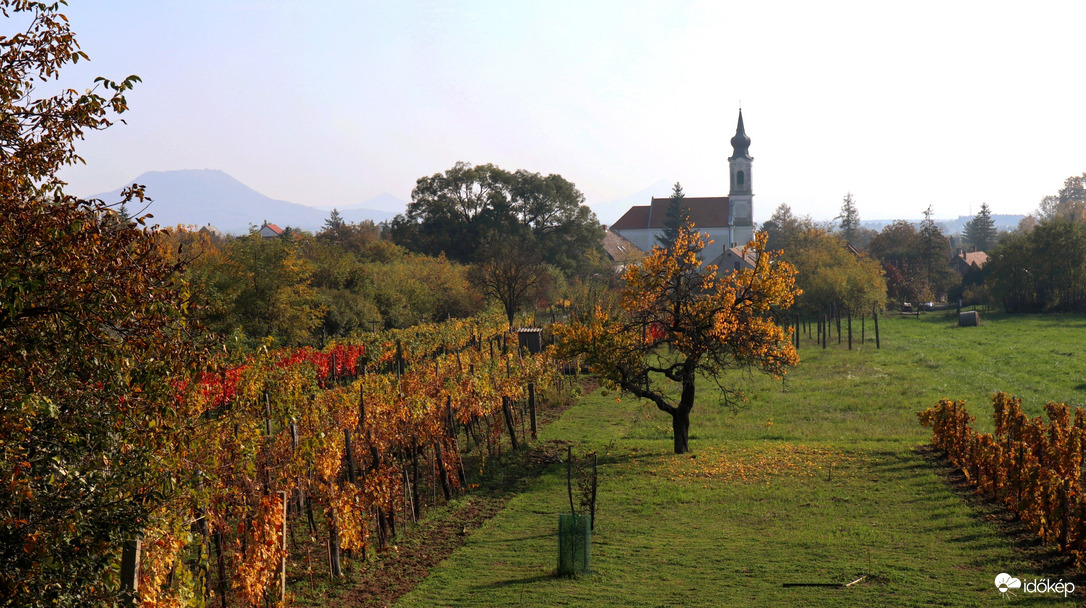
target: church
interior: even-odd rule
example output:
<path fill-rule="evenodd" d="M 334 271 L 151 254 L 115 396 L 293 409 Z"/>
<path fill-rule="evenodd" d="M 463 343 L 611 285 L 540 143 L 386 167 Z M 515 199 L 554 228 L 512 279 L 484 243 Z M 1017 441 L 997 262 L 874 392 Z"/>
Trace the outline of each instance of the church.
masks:
<path fill-rule="evenodd" d="M 734 153 L 728 158 L 730 173 L 730 190 L 728 196 L 708 197 L 685 197 L 684 202 L 690 218 L 699 232 L 708 234 L 712 241 L 701 254 L 701 259 L 720 265 L 730 248 L 741 248 L 753 238 L 754 232 L 752 209 L 752 188 L 751 167 L 753 158 L 749 154 L 750 138 L 746 135 L 742 113 L 740 109 L 736 132 L 730 141 Z M 643 250 L 650 251 L 657 242 L 656 237 L 662 234 L 670 199 L 653 197 L 650 205 L 632 206 L 610 229 Z"/>

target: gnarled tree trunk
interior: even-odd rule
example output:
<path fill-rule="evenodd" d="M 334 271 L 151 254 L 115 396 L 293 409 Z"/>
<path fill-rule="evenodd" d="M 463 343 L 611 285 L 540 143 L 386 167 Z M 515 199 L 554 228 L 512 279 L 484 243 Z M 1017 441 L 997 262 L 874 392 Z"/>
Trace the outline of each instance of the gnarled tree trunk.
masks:
<path fill-rule="evenodd" d="M 678 407 L 672 415 L 673 430 L 674 438 L 674 450 L 676 454 L 684 454 L 689 452 L 689 412 Z"/>
<path fill-rule="evenodd" d="M 674 450 L 676 454 L 684 454 L 689 452 L 689 435 L 690 415 L 694 402 L 695 392 L 694 375 L 692 371 L 688 377 L 684 377 L 679 403 L 671 413 L 673 420 Z"/>

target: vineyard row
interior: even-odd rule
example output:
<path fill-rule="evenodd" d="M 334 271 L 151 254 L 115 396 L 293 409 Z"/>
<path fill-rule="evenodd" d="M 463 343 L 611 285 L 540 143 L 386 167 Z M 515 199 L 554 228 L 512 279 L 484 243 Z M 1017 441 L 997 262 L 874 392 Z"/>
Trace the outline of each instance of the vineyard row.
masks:
<path fill-rule="evenodd" d="M 420 479 L 428 472 L 446 500 L 464 489 L 467 479 L 463 457 L 472 442 L 484 459 L 507 434 L 514 448 L 518 445 L 515 401 L 526 401 L 529 390 L 553 383 L 555 366 L 548 351 L 532 356 L 518 348 L 515 335 L 502 333 L 500 322 L 452 321 L 374 337 L 366 343 L 337 343 L 319 351 L 311 349 L 266 353 L 178 384 L 176 409 L 190 423 L 183 433 L 160 433 L 170 444 L 160 451 L 175 474 L 163 483 L 168 501 L 147 524 L 137 569 L 139 602 L 144 606 L 252 606 L 277 604 L 284 596 L 286 572 L 302 564 L 291 564 L 288 539 L 294 540 L 294 522 L 312 538 L 326 537 L 329 572 L 341 576 L 340 555 L 365 556 L 389 546 L 398 524 L 419 518 L 421 507 Z"/>
<path fill-rule="evenodd" d="M 1071 409 L 1064 403 L 1048 403 L 1044 407 L 1048 420 L 1038 417 L 1030 419 L 1022 412 L 1020 400 L 1000 392 L 993 397 L 994 433 L 977 433 L 972 426 L 975 418 L 967 412 L 962 401 L 943 400 L 936 406 L 918 413 L 921 424 L 933 430 L 932 445 L 944 452 L 951 463 L 960 468 L 976 491 L 1009 508 L 1046 543 L 1056 544 L 1080 566 L 1086 561 L 1086 472 L 1082 464 L 1086 455 L 1086 413 L 1080 408 Z"/>

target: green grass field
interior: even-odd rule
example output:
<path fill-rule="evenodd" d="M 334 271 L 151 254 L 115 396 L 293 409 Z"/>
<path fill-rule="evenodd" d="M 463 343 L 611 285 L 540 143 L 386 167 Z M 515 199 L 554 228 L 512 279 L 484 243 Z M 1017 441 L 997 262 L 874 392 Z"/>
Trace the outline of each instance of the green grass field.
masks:
<path fill-rule="evenodd" d="M 784 381 L 738 373 L 729 382 L 744 389 L 749 399 L 736 410 L 722 408 L 705 381 L 692 417 L 690 455 L 671 454 L 670 418 L 649 405 L 596 390 L 543 431 L 540 441 L 572 441 L 575 452 L 597 451 L 600 459 L 599 510 L 592 548 L 593 573 L 573 578 L 556 578 L 556 514 L 569 510 L 564 465 L 553 465 L 396 605 L 419 606 L 985 606 L 1003 601 L 992 582 L 997 573 L 1008 572 L 1024 580 L 1060 576 L 1034 561 L 1036 549 L 1024 548 L 992 521 L 991 509 L 967 500 L 947 483 L 946 471 L 923 452 L 929 433 L 917 424 L 916 411 L 947 397 L 966 399 L 982 428 L 990 428 L 990 394 L 1001 389 L 1024 398 L 1026 411 L 1036 415 L 1046 399 L 1078 404 L 1086 402 L 1086 357 L 1076 356 L 1086 334 L 1086 316 L 984 316 L 980 328 L 957 328 L 953 314 L 934 313 L 919 318 L 883 317 L 881 350 L 875 350 L 873 338 L 860 347 L 858 322 L 854 326 L 855 350 L 833 344 L 826 351 L 805 340 L 800 351 L 802 362 Z M 1082 603 L 1086 580 L 1075 598 L 1019 593 L 1012 602 L 1025 605 Z M 851 588 L 783 587 L 784 582 L 845 582 L 866 577 Z"/>

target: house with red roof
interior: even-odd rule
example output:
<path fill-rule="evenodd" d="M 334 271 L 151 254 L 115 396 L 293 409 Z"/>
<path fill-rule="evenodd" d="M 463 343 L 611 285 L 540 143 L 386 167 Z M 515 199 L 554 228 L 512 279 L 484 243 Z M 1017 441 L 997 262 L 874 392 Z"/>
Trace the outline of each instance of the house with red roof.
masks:
<path fill-rule="evenodd" d="M 733 155 L 728 158 L 730 174 L 730 191 L 728 196 L 702 197 L 686 197 L 683 202 L 698 232 L 707 233 L 713 242 L 708 244 L 700 256 L 702 260 L 714 262 L 723 256 L 728 249 L 742 246 L 753 239 L 754 231 L 752 208 L 752 191 L 751 168 L 753 158 L 749 154 L 750 138 L 746 135 L 742 114 L 740 109 L 736 133 L 731 140 Z M 662 234 L 670 199 L 653 197 L 648 205 L 632 206 L 610 229 L 643 250 L 649 252 L 657 242 L 657 236 Z"/>
<path fill-rule="evenodd" d="M 283 229 L 274 224 L 264 221 L 264 222 L 258 232 L 259 235 L 264 238 L 275 238 L 281 236 L 283 233 Z"/>
<path fill-rule="evenodd" d="M 960 251 L 951 261 L 951 266 L 961 274 L 964 275 L 972 268 L 981 269 L 987 264 L 989 257 L 985 252 L 980 251 L 966 252 Z"/>

